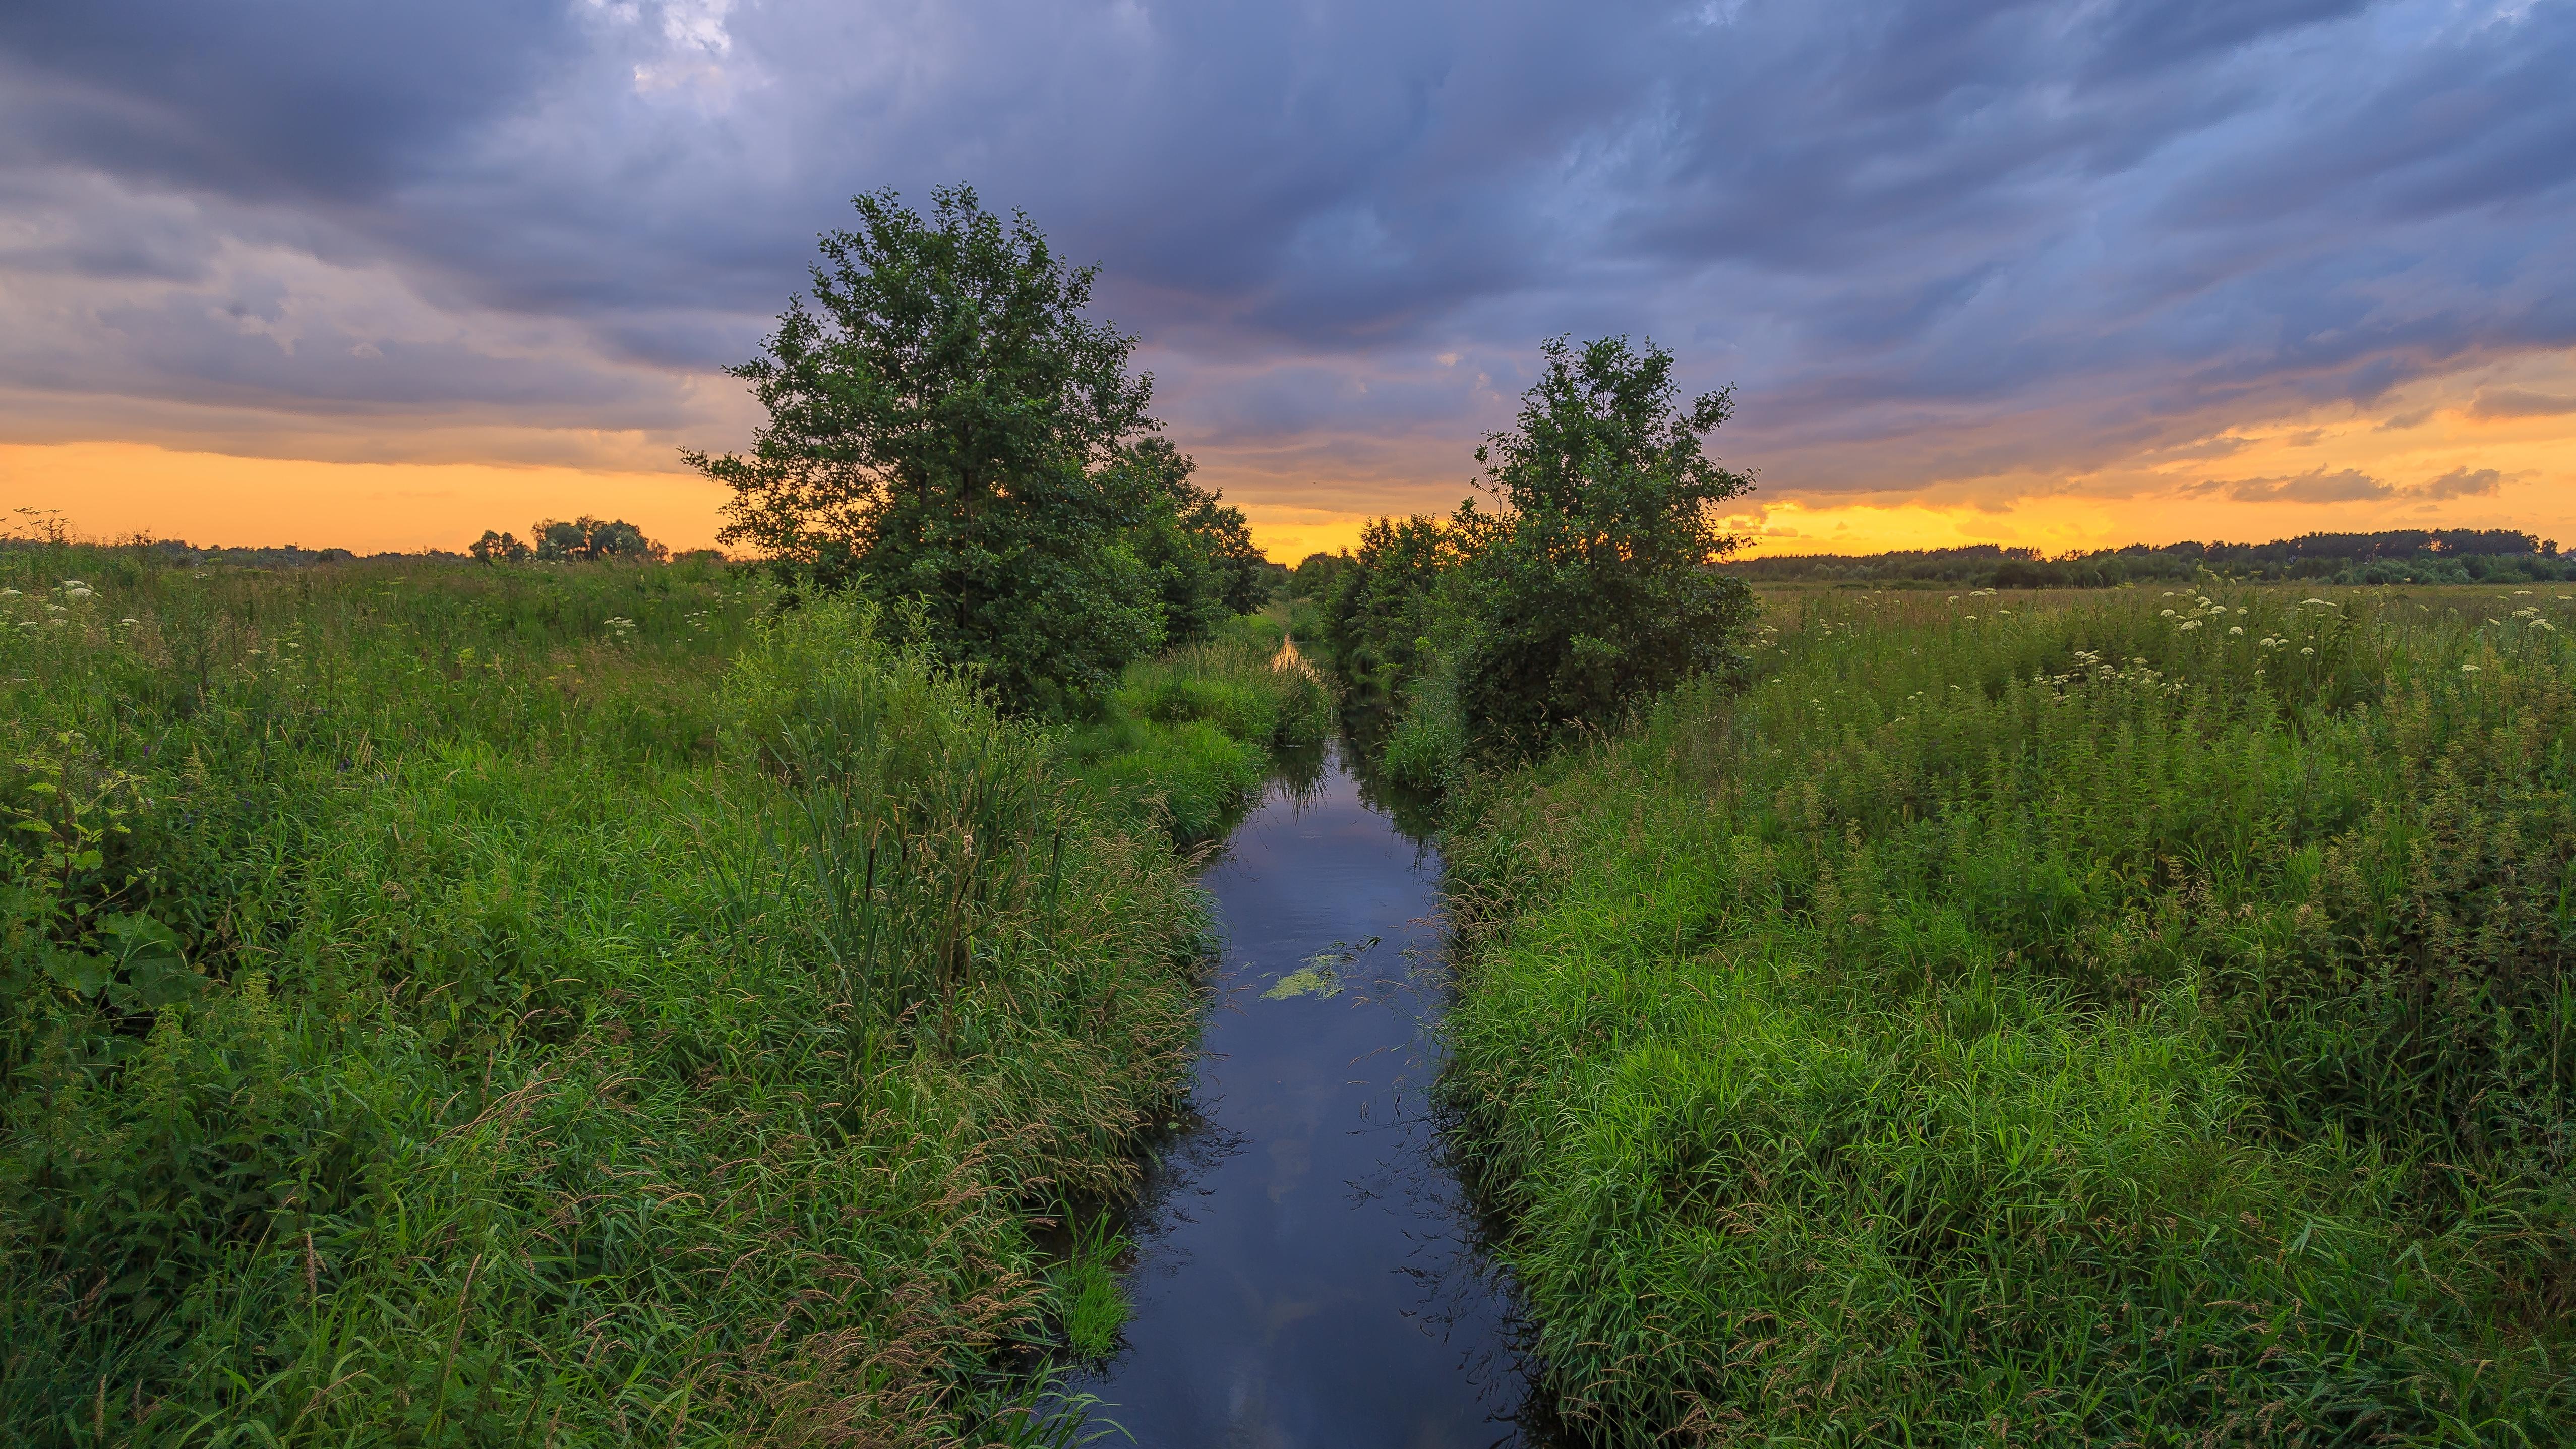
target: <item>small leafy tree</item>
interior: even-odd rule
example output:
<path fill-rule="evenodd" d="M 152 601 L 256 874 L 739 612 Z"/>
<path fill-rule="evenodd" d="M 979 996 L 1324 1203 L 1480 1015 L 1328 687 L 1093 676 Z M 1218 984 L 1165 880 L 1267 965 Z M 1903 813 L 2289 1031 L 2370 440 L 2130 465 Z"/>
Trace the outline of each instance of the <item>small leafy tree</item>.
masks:
<path fill-rule="evenodd" d="M 1131 450 L 1119 465 L 1136 473 L 1132 483 L 1150 500 L 1146 519 L 1135 532 L 1135 547 L 1154 577 L 1163 612 L 1166 644 L 1185 644 L 1209 638 L 1227 618 L 1257 609 L 1267 599 L 1271 566 L 1255 546 L 1242 510 L 1223 504 L 1221 491 L 1203 488 L 1192 479 L 1195 463 L 1162 438 L 1148 438 Z"/>
<path fill-rule="evenodd" d="M 1361 698 L 1387 701 L 1424 666 L 1423 652 L 1438 627 L 1441 578 L 1459 562 L 1454 532 L 1435 516 L 1415 515 L 1401 519 L 1379 518 L 1364 525 L 1358 554 L 1332 575 L 1334 586 L 1324 603 L 1324 640 L 1342 677 Z"/>
<path fill-rule="evenodd" d="M 1717 528 L 1716 505 L 1753 487 L 1751 477 L 1721 467 L 1703 452 L 1702 438 L 1732 415 L 1731 389 L 1701 395 L 1682 408 L 1669 351 L 1609 337 L 1575 348 L 1561 336 L 1544 345 L 1545 370 L 1525 396 L 1516 429 L 1491 436 L 1478 453 L 1497 512 L 1463 504 L 1452 526 L 1464 558 L 1459 580 L 1468 627 L 1458 662 L 1458 705 L 1476 739 L 1528 749 L 1569 728 L 1612 724 L 1635 701 L 1692 674 L 1735 668 L 1756 607 L 1744 583 L 1712 567 L 1738 544 Z"/>
<path fill-rule="evenodd" d="M 722 540 L 754 546 L 784 568 L 890 600 L 921 599 L 932 642 L 952 662 L 977 664 L 1007 704 L 1026 711 L 1063 714 L 1104 691 L 1127 661 L 1162 642 L 1167 627 L 1155 569 L 1139 554 L 1137 531 L 1169 504 L 1168 459 L 1141 460 L 1136 444 L 1158 426 L 1147 412 L 1152 378 L 1128 370 L 1135 339 L 1085 317 L 1096 269 L 1067 267 L 1022 214 L 1006 225 L 963 186 L 938 190 L 928 219 L 905 207 L 891 189 L 855 198 L 858 227 L 825 235 L 808 298 L 792 299 L 759 358 L 731 370 L 750 383 L 768 416 L 747 456 L 686 453 L 689 464 L 732 489 Z"/>
<path fill-rule="evenodd" d="M 473 558 L 488 564 L 525 562 L 531 555 L 530 547 L 510 533 L 487 529 L 479 539 L 468 547 Z"/>

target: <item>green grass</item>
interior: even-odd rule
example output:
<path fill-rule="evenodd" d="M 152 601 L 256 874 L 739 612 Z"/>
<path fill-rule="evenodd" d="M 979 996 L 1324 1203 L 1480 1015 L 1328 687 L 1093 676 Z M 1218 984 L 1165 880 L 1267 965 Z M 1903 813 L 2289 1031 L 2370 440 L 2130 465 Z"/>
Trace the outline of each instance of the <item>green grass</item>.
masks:
<path fill-rule="evenodd" d="M 415 562 L 262 571 L 168 569 L 138 551 L 54 547 L 1 551 L 0 766 L 8 1014 L 0 1027 L 0 1426 L 24 1444 L 946 1442 L 1070 1432 L 1009 1411 L 1031 1391 L 995 1366 L 1065 1313 L 1032 1227 L 1069 1204 L 1115 1198 L 1192 1060 L 1205 906 L 1166 839 L 1070 768 L 1051 736 L 1001 720 L 862 609 L 818 599 L 778 614 L 767 590 L 712 565 L 484 568 Z"/>
<path fill-rule="evenodd" d="M 1246 616 L 1217 640 L 1130 665 L 1100 720 L 1065 734 L 1062 755 L 1082 777 L 1161 821 L 1175 838 L 1189 845 L 1217 839 L 1236 819 L 1271 770 L 1272 752 L 1317 746 L 1331 728 L 1331 698 L 1314 673 L 1279 659 L 1280 640 L 1262 616 Z"/>
<path fill-rule="evenodd" d="M 1054 1280 L 1067 1345 L 1077 1357 L 1087 1360 L 1104 1359 L 1116 1350 L 1118 1334 L 1132 1314 L 1118 1274 L 1117 1262 L 1131 1251 L 1129 1239 L 1113 1230 L 1105 1218 L 1096 1220 L 1075 1235 L 1072 1248 L 1057 1265 Z"/>
<path fill-rule="evenodd" d="M 2576 1296 L 2576 972 L 2576 660 L 2570 604 L 2549 592 L 2383 595 L 2340 590 L 2095 597 L 1809 597 L 1772 622 L 1763 679 L 1740 697 L 1685 691 L 1630 737 L 1466 789 L 1448 845 L 1464 947 L 1446 1093 L 1567 1411 L 1609 1443 L 2536 1444 L 2561 1442 L 2576 1409 L 2567 1369 Z"/>

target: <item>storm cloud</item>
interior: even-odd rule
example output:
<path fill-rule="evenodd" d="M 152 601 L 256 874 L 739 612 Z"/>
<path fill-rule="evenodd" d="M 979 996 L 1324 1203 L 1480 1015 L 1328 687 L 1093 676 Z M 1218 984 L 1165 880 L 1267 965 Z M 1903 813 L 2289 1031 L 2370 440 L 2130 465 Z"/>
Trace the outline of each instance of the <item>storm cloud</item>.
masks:
<path fill-rule="evenodd" d="M 2576 345 L 2576 7 L 2413 0 L 2095 0 L 2091 3 L 1252 4 L 676 0 L 138 3 L 0 10 L 0 394 L 10 439 L 233 434 L 216 413 L 437 446 L 441 426 L 625 432 L 726 447 L 744 421 L 717 369 L 748 356 L 854 192 L 966 181 L 1104 268 L 1099 310 L 1142 337 L 1177 442 L 1364 475 L 1391 457 L 1456 459 L 1433 492 L 1453 493 L 1477 433 L 1505 421 L 1542 336 L 1628 332 L 1673 346 L 1695 385 L 1742 385 L 1725 451 L 1781 491 L 1861 495 L 1943 480 L 2070 475 L 2160 447 L 2223 456 L 2234 420 L 2379 399 L 2415 380 Z M 2493 477 L 2408 487 L 2327 472 L 2210 484 L 2233 497 L 2315 502 L 2493 492 Z M 2475 406 L 2498 417 L 2565 411 L 2568 399 L 2498 386 Z"/>

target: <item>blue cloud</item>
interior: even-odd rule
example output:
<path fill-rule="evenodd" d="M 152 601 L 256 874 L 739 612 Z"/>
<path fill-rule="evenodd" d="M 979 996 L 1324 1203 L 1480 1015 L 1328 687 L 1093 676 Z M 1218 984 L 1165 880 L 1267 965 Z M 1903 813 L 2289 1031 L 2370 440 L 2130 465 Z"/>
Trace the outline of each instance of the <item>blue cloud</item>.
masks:
<path fill-rule="evenodd" d="M 2232 418 L 2383 394 L 2429 373 L 2576 341 L 2576 6 L 2464 7 L 2441 0 L 2123 0 L 2105 5 L 1906 3 L 1263 5 L 634 0 L 208 6 L 164 1 L 0 11 L 0 199 L 31 224 L 0 240 L 1 319 L 32 340 L 0 348 L 0 386 L 305 413 L 498 409 L 560 427 L 711 426 L 674 389 L 748 352 L 855 191 L 971 180 L 993 204 L 1025 206 L 1068 253 L 1104 263 L 1103 310 L 1145 337 L 1165 380 L 1175 437 L 1287 446 L 1334 433 L 1472 439 L 1498 420 L 1537 339 L 1560 330 L 1651 335 L 1679 349 L 1695 382 L 1744 384 L 1731 456 L 1763 464 L 1773 489 L 1883 488 L 1930 476 L 2086 470 L 2120 454 L 2208 437 Z M 244 338 L 259 305 L 381 368 L 355 371 Z M 392 340 L 364 315 L 367 286 L 399 290 L 412 321 Z M 2282 498 L 2351 494 L 2350 479 L 2258 482 Z"/>

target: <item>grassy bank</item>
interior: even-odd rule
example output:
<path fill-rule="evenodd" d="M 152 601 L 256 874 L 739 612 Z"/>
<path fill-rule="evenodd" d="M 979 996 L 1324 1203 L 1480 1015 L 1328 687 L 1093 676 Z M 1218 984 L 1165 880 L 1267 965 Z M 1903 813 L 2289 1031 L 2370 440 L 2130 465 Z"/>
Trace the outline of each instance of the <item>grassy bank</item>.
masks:
<path fill-rule="evenodd" d="M 1474 789 L 1448 844 L 1465 943 L 1447 1090 L 1569 1411 L 1610 1443 L 2557 1444 L 2576 1415 L 2567 1368 L 2576 1285 L 2570 1106 L 2576 1102 L 2576 661 L 2570 603 L 2545 592 L 2386 596 L 2349 590 L 2063 598 L 1807 597 L 1767 632 L 1761 681 L 1739 697 L 1685 691 L 1628 737 Z"/>
<path fill-rule="evenodd" d="M 1057 738 L 1003 720 L 860 609 L 818 600 L 777 615 L 767 594 L 714 566 L 509 568 L 371 562 L 275 573 L 166 567 L 134 551 L 33 547 L 0 555 L 8 1017 L 0 1026 L 0 1422 L 18 1443 L 942 1443 L 1032 1437 L 995 1352 L 1099 1313 L 1053 1285 L 1032 1236 L 1043 1216 L 1120 1191 L 1192 1058 L 1203 906 L 1168 841 L 1131 811 L 1119 780 L 1082 781 Z"/>
<path fill-rule="evenodd" d="M 1200 844 L 1223 835 L 1269 773 L 1274 752 L 1318 748 L 1332 725 L 1332 705 L 1325 687 L 1313 672 L 1278 660 L 1284 635 L 1277 620 L 1261 615 L 1241 616 L 1216 639 L 1129 666 L 1098 721 L 1069 730 L 1062 743 L 1062 756 L 1081 777 L 1161 823 L 1181 844 Z"/>

